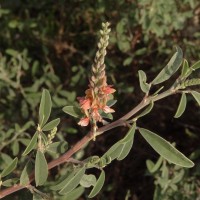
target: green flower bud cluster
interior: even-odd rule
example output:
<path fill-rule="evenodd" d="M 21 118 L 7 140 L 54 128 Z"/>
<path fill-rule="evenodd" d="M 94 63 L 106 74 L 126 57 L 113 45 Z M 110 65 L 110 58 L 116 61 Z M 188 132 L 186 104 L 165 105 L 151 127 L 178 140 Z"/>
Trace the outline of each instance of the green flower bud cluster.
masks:
<path fill-rule="evenodd" d="M 54 127 L 52 131 L 51 129 L 50 135 L 49 133 L 48 135 L 47 138 L 48 136 L 47 146 L 53 142 L 53 138 L 54 139 L 57 132 L 57 127 Z"/>

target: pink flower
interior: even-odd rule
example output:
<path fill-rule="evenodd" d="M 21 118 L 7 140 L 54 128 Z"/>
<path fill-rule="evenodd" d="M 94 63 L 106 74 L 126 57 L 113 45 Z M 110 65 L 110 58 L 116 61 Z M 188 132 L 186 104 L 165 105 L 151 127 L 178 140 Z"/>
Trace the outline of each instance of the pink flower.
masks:
<path fill-rule="evenodd" d="M 81 118 L 81 119 L 78 123 L 78 125 L 83 126 L 87 126 L 88 125 L 90 120 L 89 119 L 88 117 L 84 117 L 86 118 Z"/>
<path fill-rule="evenodd" d="M 82 97 L 78 97 L 78 98 L 80 105 L 80 106 L 84 111 L 90 109 L 91 105 L 91 100 L 87 98 Z"/>
<path fill-rule="evenodd" d="M 103 111 L 106 113 L 111 113 L 115 112 L 115 110 L 107 106 L 105 106 L 104 108 L 103 106 Z"/>
<path fill-rule="evenodd" d="M 115 92 L 116 90 L 112 88 L 112 86 L 111 85 L 107 85 L 107 86 L 102 87 L 102 89 L 101 89 L 103 93 L 109 95 L 107 94 L 111 94 Z"/>
<path fill-rule="evenodd" d="M 92 113 L 91 111 L 92 118 L 96 121 L 102 121 L 102 118 L 98 111 L 98 108 L 93 108 Z"/>

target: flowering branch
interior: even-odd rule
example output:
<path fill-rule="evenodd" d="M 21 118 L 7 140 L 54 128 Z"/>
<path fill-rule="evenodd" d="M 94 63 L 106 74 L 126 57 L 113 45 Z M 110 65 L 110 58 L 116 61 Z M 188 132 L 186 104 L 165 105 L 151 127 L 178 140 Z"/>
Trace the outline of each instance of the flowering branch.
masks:
<path fill-rule="evenodd" d="M 150 104 L 151 101 L 157 101 L 166 97 L 172 95 L 176 93 L 176 90 L 172 90 L 170 89 L 154 97 L 149 96 L 144 98 L 140 103 L 129 112 L 128 113 L 117 120 L 100 128 L 96 130 L 96 136 L 99 136 L 112 129 L 120 126 L 124 126 L 126 125 L 126 121 L 132 117 L 140 111 L 145 107 Z M 48 163 L 48 168 L 49 170 L 66 162 L 77 152 L 81 149 L 82 149 L 85 144 L 89 142 L 93 139 L 93 134 L 95 134 L 91 131 L 86 135 L 64 154 L 62 155 L 58 158 Z M 34 173 L 33 171 L 30 177 L 30 181 L 28 185 L 27 186 L 23 186 L 19 184 L 13 186 L 9 188 L 5 189 L 0 192 L 0 199 L 7 196 L 20 190 L 28 187 L 30 183 L 34 180 Z"/>

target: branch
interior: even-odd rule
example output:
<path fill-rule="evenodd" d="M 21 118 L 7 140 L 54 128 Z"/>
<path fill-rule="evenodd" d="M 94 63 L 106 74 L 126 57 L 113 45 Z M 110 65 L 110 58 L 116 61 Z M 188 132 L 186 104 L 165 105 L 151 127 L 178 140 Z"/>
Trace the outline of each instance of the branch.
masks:
<path fill-rule="evenodd" d="M 119 119 L 98 129 L 96 133 L 96 137 L 112 129 L 117 127 L 126 125 L 126 121 L 141 110 L 142 109 L 148 105 L 153 101 L 154 102 L 159 100 L 176 93 L 177 92 L 175 89 L 171 88 L 170 89 L 156 96 L 150 96 L 146 97 L 146 95 L 141 102 L 129 112 L 125 115 Z M 86 135 L 64 154 L 62 155 L 58 158 L 48 163 L 48 168 L 49 170 L 59 165 L 68 161 L 71 157 L 73 155 L 78 151 L 87 143 L 91 140 L 93 139 L 93 132 L 91 131 Z M 33 171 L 30 176 L 30 180 L 28 185 L 27 186 L 23 186 L 19 184 L 13 186 L 9 188 L 5 189 L 0 192 L 0 199 L 20 190 L 26 188 L 28 188 L 30 184 L 34 179 L 34 171 Z"/>

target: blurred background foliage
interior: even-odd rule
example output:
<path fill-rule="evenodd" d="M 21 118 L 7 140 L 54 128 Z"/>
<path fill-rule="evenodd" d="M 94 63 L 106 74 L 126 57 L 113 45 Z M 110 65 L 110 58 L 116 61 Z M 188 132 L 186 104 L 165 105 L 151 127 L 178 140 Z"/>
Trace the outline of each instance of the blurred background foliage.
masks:
<path fill-rule="evenodd" d="M 58 117 L 62 119 L 56 140 L 67 140 L 71 145 L 83 136 L 87 130 L 78 127 L 73 119 L 63 114 L 61 107 L 74 104 L 77 96 L 83 96 L 88 84 L 88 74 L 95 54 L 99 31 L 102 22 L 110 21 L 112 30 L 106 63 L 109 83 L 114 85 L 117 90 L 116 98 L 118 102 L 115 106 L 115 119 L 123 115 L 139 102 L 143 95 L 139 88 L 137 71 L 142 68 L 147 74 L 150 82 L 168 60 L 172 54 L 175 45 L 179 45 L 184 50 L 184 56 L 191 64 L 200 59 L 200 4 L 198 0 L 117 0 L 113 1 L 101 0 L 56 0 L 31 1 L 25 0 L 0 0 L 0 143 L 0 169 L 14 156 L 20 156 L 35 130 L 38 117 L 38 109 L 42 88 L 46 88 L 51 92 L 53 103 L 53 118 Z M 101 193 L 96 199 L 115 199 L 149 200 L 153 198 L 154 191 L 158 186 L 154 188 L 153 178 L 145 175 L 145 161 L 148 157 L 155 161 L 158 157 L 138 135 L 131 153 L 123 162 L 117 162 L 106 168 L 107 174 L 106 184 Z M 200 112 L 196 104 L 191 100 L 183 117 L 178 120 L 172 119 L 178 104 L 178 97 L 170 97 L 165 100 L 157 103 L 154 108 L 152 113 L 140 121 L 140 125 L 159 133 L 168 140 L 176 142 L 178 148 L 188 155 L 199 150 Z M 125 128 L 120 128 L 98 138 L 96 142 L 92 143 L 76 155 L 80 159 L 91 155 L 102 154 L 125 133 Z M 198 178 L 200 174 L 194 174 L 190 171 L 190 177 Z M 198 152 L 195 158 L 195 163 L 199 162 Z M 22 191 L 17 194 L 21 200 Z M 86 199 L 85 192 L 80 199 Z M 53 178 L 56 170 L 51 173 Z M 192 187 L 195 192 L 198 188 Z M 25 161 L 21 159 L 22 166 Z"/>

